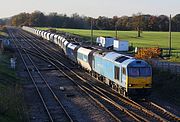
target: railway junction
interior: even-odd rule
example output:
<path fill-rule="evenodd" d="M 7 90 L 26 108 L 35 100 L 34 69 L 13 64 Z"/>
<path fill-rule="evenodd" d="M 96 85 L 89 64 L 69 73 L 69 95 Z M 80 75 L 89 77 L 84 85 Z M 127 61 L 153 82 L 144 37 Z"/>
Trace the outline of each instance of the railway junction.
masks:
<path fill-rule="evenodd" d="M 76 65 L 64 55 L 62 49 L 58 46 L 46 40 L 36 36 L 30 33 L 18 28 L 8 27 L 8 33 L 11 39 L 10 43 L 11 47 L 15 50 L 15 54 L 17 58 L 17 65 L 18 75 L 26 81 L 26 83 L 23 87 L 24 95 L 24 99 L 27 104 L 26 113 L 27 117 L 27 121 L 38 122 L 50 121 L 53 122 L 59 122 L 63 121 L 66 122 L 70 121 L 71 122 L 75 121 L 82 122 L 86 121 L 90 122 L 95 121 L 101 121 L 106 122 L 113 121 L 130 121 L 128 122 L 137 121 L 139 122 L 144 121 L 149 122 L 170 121 L 175 122 L 180 121 L 178 110 L 173 112 L 171 109 L 165 108 L 150 100 L 140 100 L 140 101 L 128 98 L 121 95 L 102 82 L 100 82 L 100 79 L 93 77 L 87 72 Z"/>

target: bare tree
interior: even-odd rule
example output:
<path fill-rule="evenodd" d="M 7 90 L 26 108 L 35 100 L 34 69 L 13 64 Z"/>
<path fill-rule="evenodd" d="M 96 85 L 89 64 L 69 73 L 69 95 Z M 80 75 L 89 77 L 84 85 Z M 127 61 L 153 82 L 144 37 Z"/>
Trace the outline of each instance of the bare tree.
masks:
<path fill-rule="evenodd" d="M 138 13 L 133 15 L 132 20 L 132 25 L 135 29 L 135 30 L 139 31 L 138 32 L 137 36 L 140 37 L 141 37 L 141 33 L 143 24 L 142 19 L 143 17 L 141 12 Z"/>

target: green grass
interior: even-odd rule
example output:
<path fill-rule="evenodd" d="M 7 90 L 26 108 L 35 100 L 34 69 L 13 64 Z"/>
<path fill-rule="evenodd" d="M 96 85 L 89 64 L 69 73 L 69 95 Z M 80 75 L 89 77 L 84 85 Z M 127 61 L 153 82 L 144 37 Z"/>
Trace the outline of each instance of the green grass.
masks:
<path fill-rule="evenodd" d="M 1 82 L 1 83 L 4 82 L 8 83 L 9 80 L 11 84 L 13 84 L 17 81 L 19 80 L 16 75 L 15 71 L 10 69 L 9 66 L 10 68 L 10 54 L 9 56 L 5 55 L 0 55 L 0 64 L 1 62 L 0 67 L 0 73 L 1 79 L 5 79 L 2 81 Z M 5 78 L 7 78 L 8 77 L 7 81 Z"/>
<path fill-rule="evenodd" d="M 143 31 L 142 33 L 142 37 L 138 38 L 137 36 L 137 32 L 135 31 L 118 31 L 118 39 L 124 40 L 128 40 L 133 46 L 142 47 L 158 47 L 156 46 L 163 48 L 168 48 L 169 46 L 169 33 L 167 32 L 151 32 Z M 86 38 L 90 40 L 90 36 L 91 34 L 90 30 L 80 29 L 68 29 L 60 28 L 56 28 L 54 29 L 58 30 L 74 34 L 79 35 Z M 180 51 L 180 32 L 173 32 L 172 35 L 172 47 L 174 50 L 175 51 Z M 94 40 L 95 42 L 96 37 L 101 36 L 108 36 L 115 37 L 115 33 L 114 31 L 102 30 L 94 30 Z M 44 30 L 48 30 L 48 28 L 38 28 Z"/>
<path fill-rule="evenodd" d="M 19 122 L 23 121 L 22 117 L 23 113 L 22 111 L 23 107 L 22 105 L 23 103 L 22 96 L 21 79 L 18 78 L 16 74 L 16 71 L 9 68 L 10 66 L 10 57 L 12 57 L 12 53 L 11 55 L 8 51 L 8 53 L 0 54 L 0 122 Z"/>

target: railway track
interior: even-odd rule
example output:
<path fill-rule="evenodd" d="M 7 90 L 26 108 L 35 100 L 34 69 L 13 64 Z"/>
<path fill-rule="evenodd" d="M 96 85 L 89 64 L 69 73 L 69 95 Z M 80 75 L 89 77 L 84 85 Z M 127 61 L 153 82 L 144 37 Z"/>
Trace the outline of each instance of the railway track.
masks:
<path fill-rule="evenodd" d="M 113 104 L 118 104 L 108 97 L 107 97 L 108 96 L 102 93 L 103 92 L 98 90 L 98 92 L 101 92 L 101 94 L 103 94 L 103 96 L 106 96 L 106 98 L 110 99 L 111 101 L 113 101 Z M 156 119 L 159 120 L 163 121 L 163 119 L 160 117 L 156 115 Z M 143 110 L 140 107 L 138 107 L 139 110 Z M 148 120 L 146 120 L 145 118 L 142 121 L 148 121 Z M 127 110 L 125 108 L 123 108 L 123 110 Z M 154 115 L 151 114 L 151 116 L 153 116 L 154 117 Z M 48 47 L 48 45 L 45 46 Z M 133 113 L 135 115 L 135 113 Z M 141 117 L 142 119 L 143 117 Z M 152 121 L 153 119 L 151 119 Z M 95 87 L 95 86 L 92 86 Z M 124 107 L 124 104 L 123 104 Z M 76 75 L 77 75 L 77 74 Z M 97 89 L 96 90 L 97 90 Z M 137 108 L 137 107 L 136 108 Z M 147 112 L 146 113 L 147 113 Z M 139 117 L 140 118 L 140 117 Z"/>
<path fill-rule="evenodd" d="M 147 116 L 154 117 L 155 117 L 157 121 L 180 121 L 180 118 L 168 111 L 156 104 L 155 103 L 146 101 L 147 102 L 143 102 L 144 104 L 143 106 L 141 103 L 141 105 L 133 101 L 128 98 L 122 98 L 122 97 L 121 95 L 121 100 L 126 104 L 128 104 L 132 106 L 133 106 L 139 110 L 143 111 L 145 113 L 149 115 Z M 107 89 L 106 91 L 103 89 L 99 87 L 99 89 L 100 89 L 105 92 L 106 92 L 106 94 L 111 94 L 111 96 L 116 97 L 115 95 L 109 92 L 107 93 Z M 64 58 L 61 55 L 57 54 L 59 57 Z M 49 45 L 46 45 L 46 47 L 49 47 Z M 86 79 L 85 77 L 84 79 Z M 95 85 L 94 87 L 96 87 Z"/>
<path fill-rule="evenodd" d="M 119 119 L 112 114 L 110 114 L 112 113 L 105 108 L 107 107 L 105 107 L 100 103 L 99 102 L 99 106 L 107 111 L 116 121 L 120 121 L 120 119 Z M 40 51 L 37 55 L 41 56 L 39 55 L 43 56 L 42 55 L 44 56 Z M 47 61 L 47 62 L 51 62 L 53 64 L 49 59 L 43 59 Z M 16 49 L 21 49 L 26 50 L 24 47 L 22 48 L 18 48 Z M 66 76 L 70 79 L 72 80 L 74 80 L 70 78 L 72 77 Z M 91 97 L 91 95 L 89 93 L 88 95 Z M 82 89 L 81 89 L 82 91 L 84 90 Z M 84 92 L 86 92 L 85 90 Z M 18 35 L 19 35 L 19 34 L 18 33 Z M 29 47 L 28 46 L 28 48 L 29 48 Z M 34 47 L 34 49 L 35 49 L 35 48 Z M 38 51 L 37 50 L 37 52 L 38 52 Z M 58 67 L 58 69 L 59 69 L 59 68 Z M 61 70 L 60 69 L 60 71 L 61 71 Z M 66 75 L 66 74 L 65 73 L 65 75 Z M 93 97 L 92 96 L 92 98 L 93 98 Z M 94 98 L 94 100 L 95 100 L 95 99 Z M 97 100 L 97 102 L 98 102 L 98 101 Z"/>
<path fill-rule="evenodd" d="M 59 99 L 58 99 L 56 95 L 53 91 L 50 86 L 47 82 L 43 75 L 41 73 L 38 68 L 34 62 L 32 58 L 24 49 L 20 50 L 20 48 L 22 48 L 21 44 L 19 44 L 17 39 L 13 32 L 9 31 L 9 35 L 10 35 L 19 54 L 29 75 L 29 76 L 31 79 L 41 100 L 45 110 L 48 116 L 48 120 L 45 121 L 52 121 L 50 122 L 59 121 L 68 121 L 72 122 L 73 121 L 72 119 L 66 110 L 63 106 Z M 44 88 L 42 85 L 42 84 L 46 85 Z M 30 68 L 35 70 L 30 70 L 29 67 L 32 67 Z"/>
<path fill-rule="evenodd" d="M 69 78 L 74 81 L 73 79 L 80 79 L 86 83 L 86 86 L 85 86 L 81 84 L 74 84 L 81 86 L 79 87 L 85 91 L 89 96 L 90 97 L 95 101 L 101 106 L 103 105 L 96 99 L 94 98 L 98 96 L 102 98 L 108 102 L 112 104 L 117 107 L 117 108 L 125 113 L 131 117 L 136 121 L 167 121 L 165 117 L 165 119 L 162 117 L 146 109 L 140 105 L 131 100 L 126 99 L 122 97 L 123 96 L 118 97 L 111 92 L 113 91 L 109 92 L 108 92 L 100 87 L 98 87 L 88 83 L 87 85 L 87 78 L 83 78 L 83 77 L 72 70 L 60 62 L 59 63 L 59 59 L 54 58 L 54 53 L 53 56 L 45 51 L 41 51 L 46 54 L 43 55 L 45 56 L 39 56 L 42 57 L 45 59 L 47 59 L 59 64 L 61 64 L 61 68 L 63 65 L 63 68 L 59 70 L 66 69 L 67 73 L 66 71 L 65 74 L 69 74 L 67 72 L 71 71 L 72 73 Z M 34 43 L 34 44 L 30 44 L 35 46 L 36 45 L 38 49 L 41 50 L 42 50 L 41 48 L 37 46 L 38 45 Z M 121 105 L 116 101 L 123 101 L 124 104 L 121 103 Z M 58 56 L 62 59 L 65 58 L 60 55 L 59 55 L 55 57 L 59 57 Z M 132 110 L 130 111 L 129 109 L 136 109 L 136 112 Z M 41 44 L 40 43 L 37 39 L 34 39 L 34 41 L 38 41 L 39 43 L 37 44 Z M 103 106 L 106 111 L 108 111 L 108 109 Z M 147 114 L 148 115 L 143 115 L 143 113 Z M 28 40 L 29 40 L 27 36 L 26 38 Z M 46 44 L 46 47 L 49 47 L 49 45 L 47 46 Z M 117 99 L 115 102 L 114 99 Z M 138 114 L 137 113 L 141 113 L 140 115 Z M 126 108 L 124 107 L 122 106 L 126 106 Z M 42 43 L 41 46 L 43 46 Z M 49 49 L 48 49 L 49 51 L 51 50 Z M 109 113 L 112 114 L 114 113 Z M 113 117 L 116 118 L 118 117 Z M 89 88 L 88 86 L 89 84 Z M 116 120 L 118 120 L 117 118 Z M 73 77 L 75 78 L 72 78 Z"/>
<path fill-rule="evenodd" d="M 121 118 L 122 117 L 118 115 L 121 114 L 118 112 L 121 112 L 122 115 L 125 114 L 132 118 L 133 120 L 138 121 L 149 121 L 147 120 L 141 116 L 140 116 L 132 111 L 127 110 L 126 108 L 118 104 L 111 99 L 106 96 L 107 95 L 102 95 L 102 93 L 97 93 L 100 92 L 99 90 L 95 89 L 89 84 L 87 84 L 86 80 L 83 79 L 79 76 L 73 71 L 63 64 L 56 59 L 55 59 L 52 57 L 48 60 L 53 59 L 53 61 L 58 61 L 59 64 L 61 64 L 61 66 L 57 66 L 57 68 L 63 66 L 63 69 L 59 69 L 61 70 L 61 72 L 64 72 L 66 76 L 70 79 L 82 90 L 91 98 L 99 105 L 105 110 L 114 118 L 118 121 L 120 120 L 117 118 Z M 81 83 L 79 83 L 74 81 L 78 79 L 83 80 L 84 80 L 83 86 L 81 81 Z M 52 56 L 46 52 L 44 50 L 42 51 L 46 53 L 43 55 L 45 55 Z M 131 121 L 127 119 L 126 118 L 128 117 L 124 117 L 123 120 L 126 121 Z M 62 71 L 65 67 L 67 70 L 66 70 L 67 72 Z M 37 51 L 42 50 L 39 46 L 38 48 L 39 49 L 35 51 Z M 69 74 L 70 71 L 73 74 Z M 36 45 L 34 44 L 34 46 L 38 46 Z M 47 58 L 49 57 L 43 56 Z M 100 98 L 101 100 L 98 99 Z M 104 107 L 107 106 L 109 107 Z M 55 65 L 54 63 L 53 65 Z M 68 73 L 68 77 L 67 75 Z M 113 110 L 112 108 L 113 106 Z M 102 102 L 99 102 L 100 101 Z M 109 111 L 110 110 L 112 111 Z M 115 115 L 117 116 L 114 116 Z"/>
<path fill-rule="evenodd" d="M 150 111 L 145 110 L 145 108 L 136 103 L 131 100 L 130 102 L 134 103 L 133 107 L 134 106 L 137 105 L 136 109 L 137 108 L 146 112 L 145 113 L 149 112 L 148 113 L 150 114 L 148 115 L 154 117 L 158 120 L 165 121 L 165 119 L 163 119 L 159 116 L 155 114 Z M 173 120 L 178 121 L 178 117 L 174 116 L 176 115 L 171 114 L 172 119 L 173 117 L 175 118 L 171 120 Z M 165 113 L 170 113 L 171 112 L 167 112 Z M 168 120 L 165 116 L 164 118 L 166 118 Z M 169 116 L 168 114 L 166 115 Z M 61 57 L 62 57 L 62 56 L 61 55 Z M 160 114 L 161 116 L 161 113 Z"/>
<path fill-rule="evenodd" d="M 173 122 L 179 122 L 180 120 L 180 118 L 177 116 L 173 114 L 167 110 L 165 109 L 153 102 L 147 100 L 140 103 L 140 104 L 146 108 L 151 110 L 153 112 L 158 114 L 159 112 L 159 115 L 166 119 L 167 120 Z"/>
<path fill-rule="evenodd" d="M 137 116 L 136 118 L 134 113 L 134 115 L 126 110 L 121 106 L 121 107 L 114 104 L 109 100 L 103 97 L 97 93 L 93 92 L 92 88 L 90 88 L 87 86 L 84 85 L 86 84 L 79 83 L 76 81 L 80 78 L 77 78 L 77 76 L 73 74 L 69 74 L 67 71 L 66 73 L 63 71 L 65 66 L 71 73 L 72 71 L 70 69 L 63 64 L 59 62 L 61 65 L 62 66 L 57 66 L 57 65 L 50 61 L 50 59 L 45 55 L 48 55 L 48 53 L 44 51 L 42 52 L 46 53 L 42 56 L 47 59 L 44 60 L 49 60 L 52 64 L 53 65 L 57 67 L 58 68 L 60 72 L 64 72 L 62 73 L 67 77 L 76 85 L 85 93 L 93 100 L 103 109 L 111 115 L 116 121 L 120 121 L 119 117 L 120 118 L 122 118 L 121 114 L 124 116 L 124 113 L 131 117 L 133 119 L 127 120 L 129 119 L 128 117 L 124 117 L 124 121 L 130 121 L 134 120 L 139 121 L 144 119 L 142 118 L 137 115 Z M 42 50 L 39 46 L 38 48 L 40 49 L 36 50 L 37 51 Z M 57 61 L 55 58 L 54 60 L 51 61 Z M 106 104 L 106 106 L 102 104 L 102 103 Z M 100 101 L 99 103 L 100 100 L 97 99 L 101 99 L 101 103 Z M 33 46 L 32 44 L 29 45 Z M 119 112 L 121 112 L 121 113 L 120 115 Z M 50 58 L 53 59 L 53 57 Z M 114 110 L 115 108 L 116 110 L 116 111 Z M 39 53 L 41 53 L 40 51 Z M 59 68 L 60 67 L 62 68 Z M 114 112 L 111 112 L 112 111 Z"/>

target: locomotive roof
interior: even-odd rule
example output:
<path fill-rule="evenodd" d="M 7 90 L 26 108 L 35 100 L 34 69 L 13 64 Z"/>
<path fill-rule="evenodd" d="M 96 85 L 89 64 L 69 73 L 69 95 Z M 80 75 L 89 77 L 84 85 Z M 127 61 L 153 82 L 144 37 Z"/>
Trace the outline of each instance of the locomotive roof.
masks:
<path fill-rule="evenodd" d="M 103 57 L 109 60 L 115 61 L 121 63 L 126 60 L 128 59 L 132 59 L 133 57 L 128 56 L 114 52 L 110 52 L 108 53 Z"/>
<path fill-rule="evenodd" d="M 123 62 L 123 66 L 127 66 L 128 65 L 132 62 L 136 60 L 135 58 L 130 58 L 132 59 L 126 60 Z"/>
<path fill-rule="evenodd" d="M 124 66 L 129 67 L 140 67 L 138 66 L 144 67 L 149 66 L 149 64 L 143 60 L 135 59 L 130 59 L 132 60 L 127 60 L 124 62 L 123 63 Z"/>
<path fill-rule="evenodd" d="M 114 52 L 108 52 L 104 57 L 104 58 L 114 60 L 118 57 L 122 55 Z"/>

